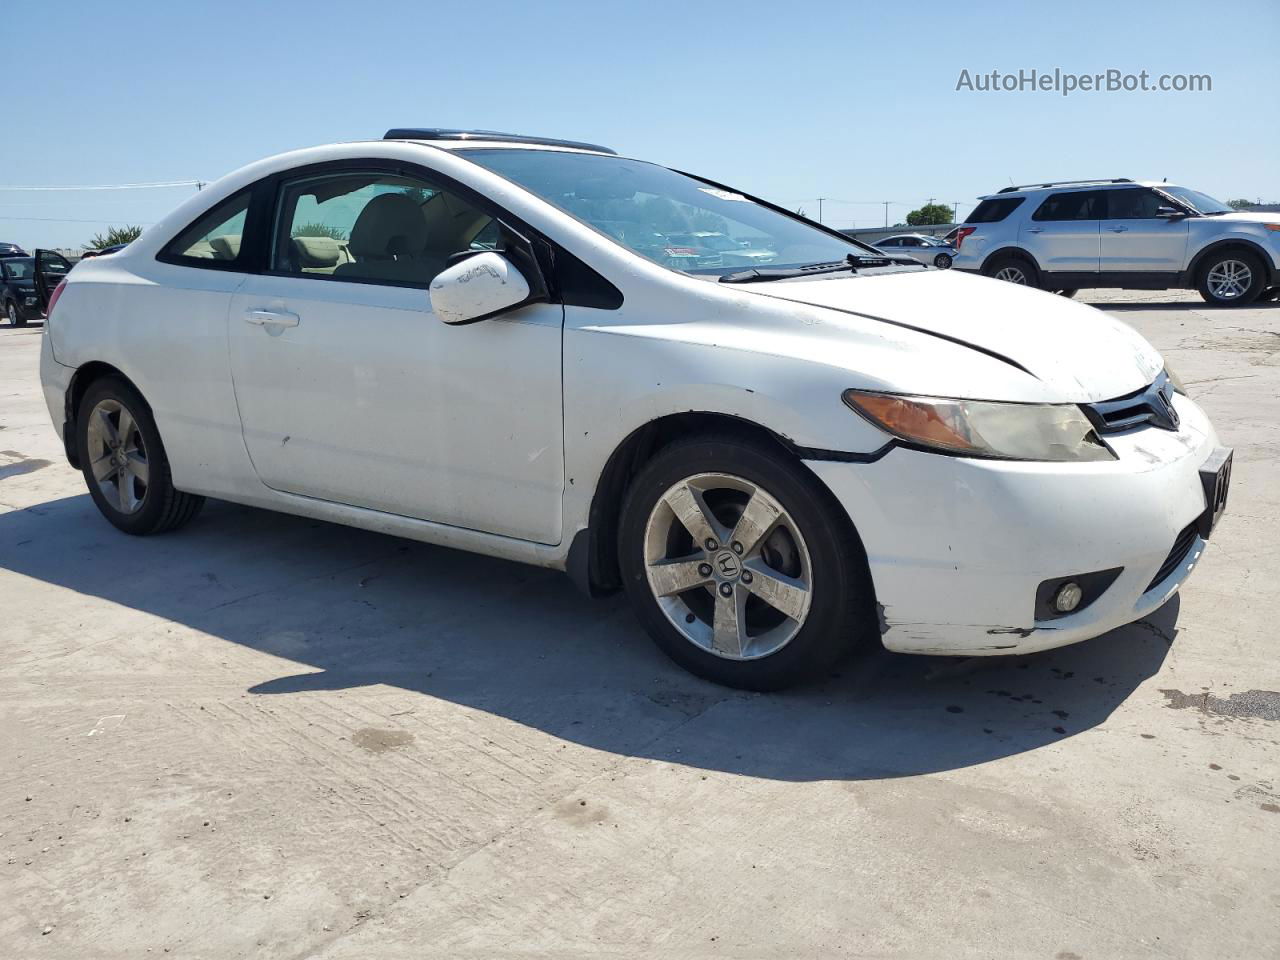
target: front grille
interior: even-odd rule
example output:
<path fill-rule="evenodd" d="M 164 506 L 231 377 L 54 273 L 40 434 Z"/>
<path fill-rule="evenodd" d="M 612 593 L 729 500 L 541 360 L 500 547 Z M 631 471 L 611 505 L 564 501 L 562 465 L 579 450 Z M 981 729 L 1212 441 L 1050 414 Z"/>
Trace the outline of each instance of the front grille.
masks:
<path fill-rule="evenodd" d="M 1099 434 L 1113 434 L 1148 424 L 1167 430 L 1176 430 L 1180 421 L 1172 403 L 1173 389 L 1167 375 L 1163 372 L 1152 384 L 1134 393 L 1110 400 L 1089 404 L 1083 404 L 1082 408 Z"/>
<path fill-rule="evenodd" d="M 1169 554 L 1146 589 L 1147 592 L 1169 577 L 1184 561 L 1197 540 L 1197 525 L 1193 523 L 1182 530 L 1178 535 Z"/>

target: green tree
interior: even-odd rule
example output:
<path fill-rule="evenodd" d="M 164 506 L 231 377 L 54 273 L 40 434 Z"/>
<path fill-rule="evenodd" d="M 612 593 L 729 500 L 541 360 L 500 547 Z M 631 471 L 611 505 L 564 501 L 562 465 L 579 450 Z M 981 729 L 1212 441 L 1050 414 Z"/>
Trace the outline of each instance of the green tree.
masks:
<path fill-rule="evenodd" d="M 1227 205 L 1236 210 L 1247 210 L 1254 205 L 1252 201 L 1245 199 L 1235 199 L 1227 201 Z"/>
<path fill-rule="evenodd" d="M 94 236 L 87 245 L 86 249 L 99 250 L 120 244 L 127 244 L 138 238 L 144 230 L 141 226 L 126 226 L 124 227 L 111 227 L 105 235 L 99 234 Z"/>
<path fill-rule="evenodd" d="M 953 216 L 952 209 L 946 205 L 934 203 L 926 203 L 922 207 L 907 214 L 906 221 L 909 226 L 924 226 L 950 223 Z"/>
<path fill-rule="evenodd" d="M 291 237 L 327 237 L 339 241 L 345 241 L 347 237 L 344 231 L 339 228 L 317 222 L 311 222 L 294 226 L 291 232 Z"/>

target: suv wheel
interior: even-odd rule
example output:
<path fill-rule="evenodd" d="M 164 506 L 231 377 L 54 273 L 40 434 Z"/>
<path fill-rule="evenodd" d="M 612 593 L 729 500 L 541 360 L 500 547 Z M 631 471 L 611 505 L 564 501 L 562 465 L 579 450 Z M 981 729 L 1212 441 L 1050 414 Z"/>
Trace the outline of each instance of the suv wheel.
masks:
<path fill-rule="evenodd" d="M 1062 289 L 1054 291 L 1055 293 L 1068 299 L 1073 298 L 1077 295 L 1079 289 Z"/>
<path fill-rule="evenodd" d="M 131 385 L 110 376 L 91 383 L 81 402 L 77 419 L 79 459 L 92 499 L 109 522 L 128 534 L 145 535 L 174 529 L 190 521 L 203 505 L 204 497 L 177 491 L 172 484 L 165 451 L 149 408 Z"/>
<path fill-rule="evenodd" d="M 26 325 L 26 320 L 19 313 L 16 305 L 12 300 L 6 305 L 5 314 L 10 326 L 15 327 L 21 327 Z"/>
<path fill-rule="evenodd" d="M 1264 270 L 1257 258 L 1249 252 L 1237 250 L 1229 250 L 1210 255 L 1200 267 L 1197 286 L 1202 298 L 1210 304 L 1220 306 L 1234 306 L 1248 304 L 1257 298 L 1265 286 Z"/>
<path fill-rule="evenodd" d="M 659 452 L 634 479 L 628 491 L 620 522 L 619 559 L 627 594 L 641 622 L 663 651 L 686 670 L 717 683 L 750 690 L 777 690 L 822 673 L 857 643 L 875 636 L 874 602 L 864 554 L 832 498 L 801 466 L 739 437 L 718 436 L 679 441 Z"/>
<path fill-rule="evenodd" d="M 1036 287 L 1040 286 L 1038 271 L 1030 262 L 1018 256 L 1012 255 L 1003 255 L 996 258 L 985 266 L 983 270 L 984 275 L 1011 283 Z"/>

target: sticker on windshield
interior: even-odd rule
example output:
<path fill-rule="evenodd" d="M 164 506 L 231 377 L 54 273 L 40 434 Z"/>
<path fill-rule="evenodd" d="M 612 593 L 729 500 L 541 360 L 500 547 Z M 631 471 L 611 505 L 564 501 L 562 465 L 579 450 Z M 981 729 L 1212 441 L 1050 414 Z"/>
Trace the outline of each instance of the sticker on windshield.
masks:
<path fill-rule="evenodd" d="M 721 189 L 709 187 L 697 188 L 702 192 L 719 199 L 732 201 L 751 202 L 744 196 L 737 193 Z"/>

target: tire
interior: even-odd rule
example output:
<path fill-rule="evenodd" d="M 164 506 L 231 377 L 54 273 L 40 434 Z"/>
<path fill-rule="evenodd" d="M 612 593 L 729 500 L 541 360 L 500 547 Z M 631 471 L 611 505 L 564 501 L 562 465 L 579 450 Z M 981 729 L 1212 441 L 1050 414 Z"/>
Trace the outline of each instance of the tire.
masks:
<path fill-rule="evenodd" d="M 638 618 L 660 648 L 674 661 L 695 675 L 726 686 L 759 691 L 777 690 L 820 675 L 857 646 L 878 638 L 873 589 L 862 547 L 836 499 L 797 462 L 742 437 L 718 435 L 678 441 L 658 452 L 630 483 L 624 502 L 619 529 L 619 561 L 626 591 Z M 754 545 L 738 523 L 750 500 L 753 516 L 777 520 Z M 730 542 L 700 543 L 693 529 L 709 521 L 699 504 L 709 509 L 717 528 L 701 527 Z M 716 624 L 744 624 L 735 643 L 722 643 Z M 687 582 L 663 567 L 663 560 L 673 560 L 698 582 Z M 688 526 L 671 505 L 690 504 L 697 518 Z M 771 592 L 781 584 L 778 607 L 764 601 L 758 591 Z M 669 575 L 675 585 L 665 594 L 652 578 Z M 748 544 L 740 551 L 731 536 L 736 533 Z M 794 618 L 782 612 L 785 606 L 799 613 Z M 719 612 L 738 611 L 721 621 Z M 682 499 L 691 490 L 699 500 Z"/>
<path fill-rule="evenodd" d="M 170 471 L 162 442 L 149 407 L 133 387 L 117 377 L 105 377 L 93 382 L 87 389 L 78 408 L 76 431 L 79 460 L 91 496 L 103 516 L 120 530 L 133 535 L 151 535 L 175 529 L 188 523 L 203 506 L 204 497 L 178 491 L 172 485 Z M 123 421 L 126 413 L 133 427 Z M 105 460 L 104 451 L 109 451 L 110 461 Z M 120 434 L 122 424 L 125 428 L 123 439 Z M 112 443 L 123 444 L 113 450 Z"/>
<path fill-rule="evenodd" d="M 1073 298 L 1077 295 L 1079 289 L 1063 289 L 1054 291 L 1055 293 L 1068 299 Z"/>
<path fill-rule="evenodd" d="M 1262 291 L 1258 299 L 1259 302 L 1272 302 L 1280 300 L 1280 287 L 1271 287 Z"/>
<path fill-rule="evenodd" d="M 933 259 L 934 266 L 940 269 L 948 269 L 952 266 L 953 260 L 951 256 L 942 252 Z"/>
<path fill-rule="evenodd" d="M 998 256 L 983 267 L 983 274 L 990 277 L 1021 285 L 1025 285 L 1038 288 L 1041 284 L 1038 270 L 1025 258 L 1011 254 L 1004 254 Z"/>
<path fill-rule="evenodd" d="M 1197 275 L 1197 288 L 1204 301 L 1215 306 L 1242 306 L 1252 302 L 1260 295 L 1267 283 L 1263 266 L 1257 257 L 1250 252 L 1237 249 L 1228 249 L 1208 256 L 1200 266 Z M 1230 296 L 1226 295 L 1228 291 L 1239 291 Z"/>
<path fill-rule="evenodd" d="M 15 302 L 11 301 L 5 305 L 5 315 L 10 326 L 15 327 L 21 327 L 25 326 L 27 322 L 18 309 Z"/>

